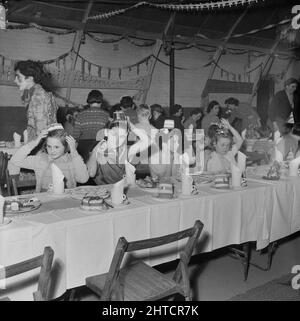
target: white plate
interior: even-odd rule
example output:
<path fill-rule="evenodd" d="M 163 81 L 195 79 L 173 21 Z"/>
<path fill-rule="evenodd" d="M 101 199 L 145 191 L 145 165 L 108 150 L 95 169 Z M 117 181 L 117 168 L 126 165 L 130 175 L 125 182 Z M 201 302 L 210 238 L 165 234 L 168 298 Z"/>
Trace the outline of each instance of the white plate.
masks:
<path fill-rule="evenodd" d="M 121 208 L 126 206 L 130 204 L 130 201 L 128 200 L 124 200 L 126 201 L 122 201 L 124 202 L 118 205 L 115 205 L 110 202 L 105 201 L 107 202 L 105 203 L 107 203 L 112 206 L 114 207 L 112 208 Z"/>
<path fill-rule="evenodd" d="M 3 222 L 4 223 L 0 224 L 0 229 L 6 227 L 8 227 L 6 226 L 12 222 L 12 220 L 6 217 L 3 218 Z"/>
<path fill-rule="evenodd" d="M 214 187 L 213 185 L 209 187 L 212 188 L 214 190 L 220 191 L 223 192 L 228 191 L 243 190 L 247 188 L 247 186 L 243 187 L 242 186 L 240 187 L 234 187 L 230 186 L 229 188 L 220 188 Z"/>
<path fill-rule="evenodd" d="M 12 210 L 5 205 L 4 208 L 4 213 L 7 215 L 11 215 L 15 214 L 24 213 L 36 210 L 37 209 L 41 206 L 41 202 L 38 200 L 27 206 L 25 206 L 18 209 L 20 210 Z M 19 201 L 20 201 L 25 198 L 20 198 Z M 10 200 L 9 202 L 11 202 Z"/>
<path fill-rule="evenodd" d="M 161 202 L 167 201 L 178 200 L 178 197 L 168 198 L 161 198 L 157 196 L 152 195 L 152 198 L 158 201 L 163 201 Z"/>

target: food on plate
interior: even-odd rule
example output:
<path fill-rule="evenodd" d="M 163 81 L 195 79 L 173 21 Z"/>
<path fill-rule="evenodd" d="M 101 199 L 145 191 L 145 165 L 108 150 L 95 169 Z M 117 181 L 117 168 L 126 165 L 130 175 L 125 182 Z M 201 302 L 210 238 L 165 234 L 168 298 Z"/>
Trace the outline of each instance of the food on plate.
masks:
<path fill-rule="evenodd" d="M 86 196 L 98 196 L 104 199 L 110 196 L 110 193 L 106 188 L 97 186 L 83 186 L 70 190 L 69 192 L 71 196 L 71 197 L 76 199 L 81 200 Z"/>
<path fill-rule="evenodd" d="M 145 188 L 155 188 L 157 186 L 157 182 L 152 178 L 149 176 L 145 177 L 147 178 L 137 180 L 137 183 L 140 187 Z"/>
<path fill-rule="evenodd" d="M 12 201 L 10 204 L 10 209 L 13 211 L 18 211 L 22 205 L 20 202 L 16 201 Z"/>
<path fill-rule="evenodd" d="M 266 175 L 262 177 L 264 178 L 262 179 L 271 180 L 279 180 L 280 178 L 280 172 L 281 166 L 279 162 L 275 161 L 274 162 L 269 169 Z"/>
<path fill-rule="evenodd" d="M 213 187 L 216 188 L 224 189 L 225 188 L 230 188 L 229 180 L 229 176 L 230 175 L 226 174 L 215 175 L 213 182 Z"/>
<path fill-rule="evenodd" d="M 11 200 L 7 200 L 5 204 L 6 208 L 12 211 L 17 211 L 22 210 L 26 208 L 34 207 L 35 205 L 39 204 L 39 200 L 35 197 L 31 197 L 33 198 L 12 198 Z"/>
<path fill-rule="evenodd" d="M 102 210 L 103 208 L 104 200 L 102 197 L 98 196 L 84 196 L 81 202 L 81 206 L 83 209 L 92 210 Z"/>
<path fill-rule="evenodd" d="M 158 188 L 158 197 L 160 198 L 164 198 L 169 199 L 173 198 L 174 193 L 173 184 L 171 183 L 159 183 Z"/>
<path fill-rule="evenodd" d="M 214 176 L 210 175 L 193 175 L 193 178 L 195 185 L 206 184 L 212 182 L 214 180 Z"/>

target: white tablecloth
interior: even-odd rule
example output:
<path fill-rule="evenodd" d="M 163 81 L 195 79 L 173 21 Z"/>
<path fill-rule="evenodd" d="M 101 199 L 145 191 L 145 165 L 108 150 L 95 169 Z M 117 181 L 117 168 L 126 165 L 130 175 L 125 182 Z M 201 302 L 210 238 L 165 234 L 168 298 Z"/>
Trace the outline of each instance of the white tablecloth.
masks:
<path fill-rule="evenodd" d="M 270 242 L 294 233 L 300 229 L 300 202 L 297 197 L 300 193 L 300 179 L 289 179 L 273 182 L 249 179 L 247 188 L 238 190 L 218 191 L 204 184 L 198 196 L 182 197 L 168 201 L 157 200 L 150 194 L 140 190 L 129 190 L 130 205 L 98 213 L 84 211 L 79 208 L 80 202 L 67 196 L 58 199 L 50 195 L 42 193 L 38 195 L 43 204 L 39 209 L 27 216 L 15 218 L 12 223 L 0 229 L 0 265 L 7 265 L 16 263 L 42 253 L 44 246 L 51 245 L 55 254 L 51 293 L 54 298 L 62 294 L 66 289 L 85 284 L 85 278 L 91 275 L 107 272 L 118 238 L 123 235 L 130 241 L 163 235 L 191 227 L 197 218 L 205 224 L 198 247 L 198 252 L 207 252 L 232 244 L 239 244 L 249 241 L 257 241 L 257 250 L 265 247 Z M 0 291 L 0 296 L 8 296 L 16 300 L 32 300 L 32 293 L 36 288 L 36 278 L 30 283 L 19 284 L 25 277 L 8 279 L 6 290 Z M 148 262 L 153 265 L 177 259 L 179 243 L 155 250 L 148 251 L 142 254 Z M 27 276 L 38 273 L 28 272 Z M 160 255 L 167 250 L 168 255 Z"/>

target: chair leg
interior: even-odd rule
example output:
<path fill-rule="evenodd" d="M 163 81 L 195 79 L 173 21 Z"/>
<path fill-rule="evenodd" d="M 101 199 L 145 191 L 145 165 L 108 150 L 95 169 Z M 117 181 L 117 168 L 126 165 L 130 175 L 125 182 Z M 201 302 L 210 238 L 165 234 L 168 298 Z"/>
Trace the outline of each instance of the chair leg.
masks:
<path fill-rule="evenodd" d="M 269 244 L 267 248 L 267 266 L 265 267 L 261 267 L 260 265 L 253 263 L 251 263 L 251 265 L 263 271 L 269 271 L 271 267 L 272 261 L 273 256 L 278 246 L 278 244 L 277 242 L 273 242 Z"/>
<path fill-rule="evenodd" d="M 273 243 L 269 244 L 268 249 L 268 259 L 267 266 L 266 270 L 269 271 L 271 267 L 273 255 L 275 252 L 278 246 L 278 243 L 276 242 L 271 242 Z"/>
<path fill-rule="evenodd" d="M 242 249 L 243 250 L 231 247 L 229 249 L 232 253 L 228 254 L 235 259 L 239 259 L 243 265 L 244 269 L 244 281 L 246 281 L 248 276 L 250 262 L 250 258 L 251 250 L 250 252 L 251 247 L 250 246 L 250 242 L 245 242 L 247 243 L 242 244 Z"/>
<path fill-rule="evenodd" d="M 64 295 L 63 297 L 63 301 L 76 301 L 75 297 L 76 289 L 68 289 Z"/>
<path fill-rule="evenodd" d="M 244 257 L 243 263 L 244 267 L 244 281 L 246 281 L 248 276 L 250 260 L 250 242 L 247 242 L 243 244 L 243 251 L 245 256 Z"/>

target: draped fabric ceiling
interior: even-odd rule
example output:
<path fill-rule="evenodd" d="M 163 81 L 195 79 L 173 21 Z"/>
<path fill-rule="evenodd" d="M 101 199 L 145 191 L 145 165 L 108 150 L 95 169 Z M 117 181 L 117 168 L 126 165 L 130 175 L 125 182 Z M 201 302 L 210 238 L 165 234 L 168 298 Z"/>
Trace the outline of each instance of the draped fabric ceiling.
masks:
<path fill-rule="evenodd" d="M 238 1 L 245 4 L 217 7 L 211 9 L 197 10 L 191 7 L 188 11 L 183 5 L 193 4 L 214 3 L 219 4 L 231 0 L 192 1 L 148 0 L 148 5 L 134 6 L 141 2 L 130 0 L 94 0 L 88 18 L 96 17 L 101 14 L 114 12 L 119 10 L 118 14 L 113 15 L 103 19 L 88 19 L 84 26 L 82 20 L 88 1 L 77 0 L 27 1 L 8 0 L 7 4 L 8 8 L 8 21 L 26 24 L 33 23 L 47 27 L 53 27 L 71 30 L 79 30 L 84 27 L 86 32 L 96 32 L 148 40 L 161 39 L 172 12 L 176 12 L 173 35 L 176 42 L 183 44 L 198 43 L 210 46 L 219 45 L 232 26 L 246 8 L 248 0 Z M 261 29 L 268 25 L 275 25 L 284 20 L 292 18 L 291 8 L 294 4 L 298 4 L 298 0 L 249 0 L 251 7 L 233 34 L 242 34 L 257 29 Z M 231 37 L 229 43 L 235 46 L 267 49 L 271 48 L 275 38 L 281 28 L 280 26 L 239 37 Z M 166 8 L 150 6 L 163 3 L 167 5 L 174 4 L 182 4 L 183 9 L 174 10 L 171 6 Z M 282 42 L 278 48 L 279 52 L 290 49 L 290 43 Z M 171 32 L 169 28 L 167 39 Z M 123 10 L 128 8 L 131 10 Z"/>

